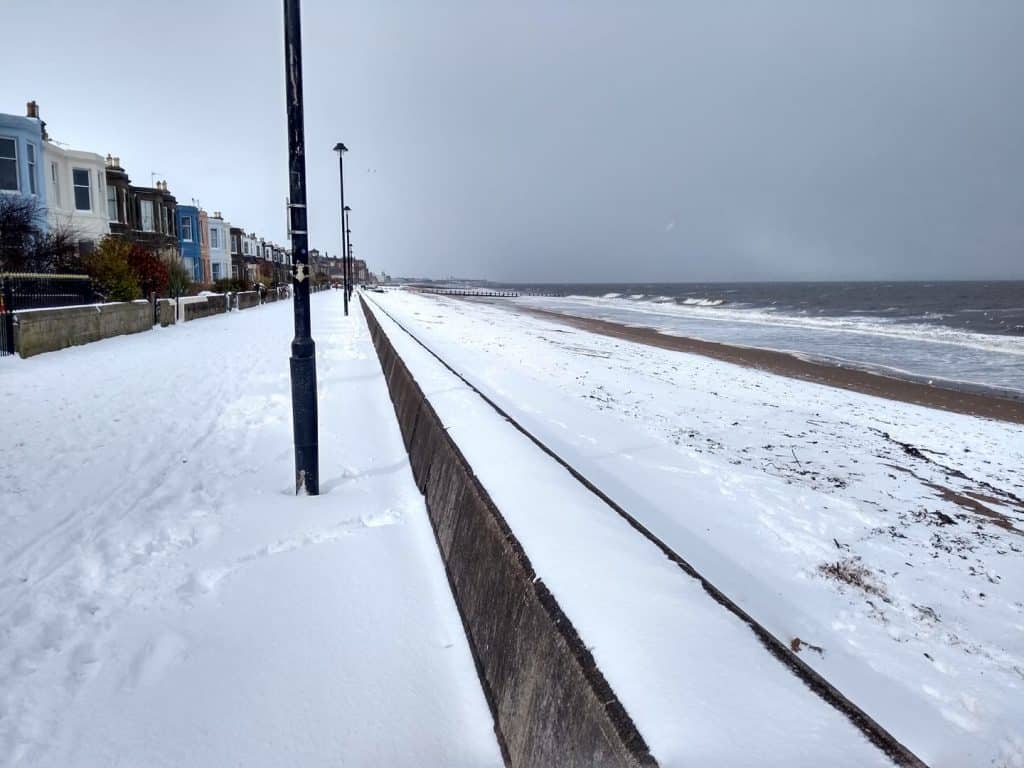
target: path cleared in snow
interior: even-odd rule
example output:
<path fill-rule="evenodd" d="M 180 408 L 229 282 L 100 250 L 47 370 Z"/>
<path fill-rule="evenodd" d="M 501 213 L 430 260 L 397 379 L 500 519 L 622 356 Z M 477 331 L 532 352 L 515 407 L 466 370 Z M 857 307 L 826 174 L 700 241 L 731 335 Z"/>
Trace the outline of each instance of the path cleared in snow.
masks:
<path fill-rule="evenodd" d="M 360 311 L 344 318 L 340 293 L 313 295 L 313 329 L 318 351 L 321 497 L 292 496 L 293 465 L 288 360 L 293 311 L 289 301 L 22 360 L 0 359 L 0 406 L 4 414 L 0 481 L 0 765 L 301 766 L 497 766 L 502 764 L 487 708 L 420 495 L 414 484 L 384 381 Z"/>
<path fill-rule="evenodd" d="M 749 627 L 713 600 L 696 580 L 682 571 L 657 548 L 448 370 L 378 308 L 375 316 L 525 552 L 538 576 L 551 591 L 662 767 L 693 765 L 742 765 L 787 766 L 811 763 L 855 767 L 893 764 L 846 717 L 823 701 L 764 649 Z"/>
<path fill-rule="evenodd" d="M 1017 587 L 1024 579 L 1021 495 L 1024 442 L 1019 426 L 922 408 L 771 375 L 705 358 L 607 338 L 482 303 L 399 292 L 372 296 L 472 382 L 595 483 L 783 641 L 794 642 L 802 658 L 931 765 L 1024 765 L 1024 607 Z M 981 497 L 982 509 L 963 502 Z"/>

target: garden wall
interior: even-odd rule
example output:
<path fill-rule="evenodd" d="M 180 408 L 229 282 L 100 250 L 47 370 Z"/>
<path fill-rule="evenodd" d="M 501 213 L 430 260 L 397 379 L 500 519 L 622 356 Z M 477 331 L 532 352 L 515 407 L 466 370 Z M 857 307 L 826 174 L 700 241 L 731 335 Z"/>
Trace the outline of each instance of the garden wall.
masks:
<path fill-rule="evenodd" d="M 19 311 L 15 313 L 15 347 L 19 355 L 23 358 L 116 336 L 150 330 L 153 324 L 153 307 L 147 300 L 129 302 Z"/>
<path fill-rule="evenodd" d="M 184 323 L 197 319 L 227 312 L 227 305 L 225 296 L 222 293 L 205 297 L 205 300 L 194 300 L 181 306 Z"/>

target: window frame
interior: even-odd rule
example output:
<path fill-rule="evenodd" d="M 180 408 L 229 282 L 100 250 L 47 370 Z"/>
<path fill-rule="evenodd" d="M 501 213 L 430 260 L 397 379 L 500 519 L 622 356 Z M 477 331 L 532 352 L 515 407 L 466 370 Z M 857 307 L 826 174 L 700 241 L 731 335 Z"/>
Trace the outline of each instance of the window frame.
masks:
<path fill-rule="evenodd" d="M 107 209 L 108 219 L 111 221 L 118 221 L 118 193 L 116 187 L 108 185 L 107 188 Z M 111 204 L 113 207 L 113 211 L 111 214 Z"/>
<path fill-rule="evenodd" d="M 18 154 L 18 141 L 17 137 L 9 136 L 0 136 L 0 140 L 7 140 L 11 141 L 13 148 L 14 158 L 5 156 L 0 157 L 0 162 L 7 161 L 13 162 L 14 166 L 15 174 L 14 178 L 15 184 L 14 188 L 0 187 L 0 191 L 5 192 L 14 192 L 21 193 L 20 165 Z"/>
<path fill-rule="evenodd" d="M 28 169 L 29 193 L 34 196 L 38 196 L 37 165 L 37 155 L 35 145 L 30 142 L 26 143 L 26 158 Z"/>
<path fill-rule="evenodd" d="M 56 207 L 62 207 L 59 167 L 57 161 L 51 161 L 51 179 L 53 184 L 55 200 L 54 201 Z"/>
<path fill-rule="evenodd" d="M 154 201 L 147 199 L 139 199 L 139 223 L 140 231 L 147 232 L 156 232 L 155 225 L 156 225 Z M 146 228 L 146 217 L 147 205 L 149 214 L 149 229 Z"/>
<path fill-rule="evenodd" d="M 181 220 L 182 238 L 181 236 L 182 241 L 192 243 L 193 242 L 193 236 L 192 217 L 189 215 L 184 215 Z M 186 232 L 187 228 L 187 237 L 185 236 Z"/>
<path fill-rule="evenodd" d="M 72 167 L 72 181 L 74 204 L 74 210 L 84 212 L 92 212 L 92 191 L 91 182 L 92 178 L 91 169 L 85 168 L 76 168 Z M 88 207 L 83 208 L 79 206 L 79 190 L 85 190 L 88 200 Z M 86 184 L 79 184 L 76 180 L 76 173 L 79 172 L 85 173 Z"/>

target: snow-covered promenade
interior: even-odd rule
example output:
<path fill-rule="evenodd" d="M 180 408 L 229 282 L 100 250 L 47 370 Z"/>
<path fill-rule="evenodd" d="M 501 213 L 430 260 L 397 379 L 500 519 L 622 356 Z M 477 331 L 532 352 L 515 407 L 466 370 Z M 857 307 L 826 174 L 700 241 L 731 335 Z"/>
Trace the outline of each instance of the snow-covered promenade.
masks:
<path fill-rule="evenodd" d="M 385 385 L 360 313 L 344 319 L 338 291 L 313 296 L 314 332 L 318 346 L 322 496 L 294 498 L 288 368 L 291 302 L 52 353 L 28 360 L 0 359 L 0 406 L 3 412 L 0 470 L 0 766 L 318 766 L 500 766 L 493 727 L 419 493 L 414 485 Z"/>
<path fill-rule="evenodd" d="M 399 292 L 369 296 L 468 380 L 639 520 L 927 763 L 936 766 L 985 765 L 1014 766 L 1024 760 L 1024 640 L 1020 584 L 1024 578 L 1024 476 L 1024 439 L 1019 425 L 926 408 L 765 373 L 703 357 L 615 339 L 479 302 Z M 670 721 L 685 708 L 643 711 L 659 695 L 671 700 L 673 684 L 693 695 L 742 695 L 716 676 L 712 682 L 661 667 L 663 686 L 642 688 L 631 706 L 627 684 L 616 684 L 611 665 L 637 672 L 661 651 L 655 646 L 618 654 L 606 640 L 592 651 L 659 757 L 657 746 L 687 750 L 672 737 L 693 720 Z M 517 476 L 504 446 L 497 460 L 477 464 L 482 478 L 515 499 L 519 493 L 502 479 Z M 630 576 L 626 570 L 608 569 L 584 585 L 581 604 L 586 611 L 588 586 L 595 600 Z M 450 430 L 464 450 L 486 455 L 485 427 L 475 421 L 464 430 Z M 408 341 L 400 351 L 416 377 L 432 375 L 430 361 Z M 662 658 L 685 655 L 694 636 L 682 628 Z M 437 381 L 431 399 L 438 408 L 460 388 Z M 546 580 L 560 601 L 575 586 L 569 572 L 562 592 Z M 552 521 L 565 516 L 565 503 L 551 506 Z M 552 564 L 578 554 L 554 549 Z M 467 406 L 451 410 L 450 418 L 462 423 Z M 532 558 L 540 545 L 523 541 Z M 749 681 L 759 691 L 767 678 Z"/>

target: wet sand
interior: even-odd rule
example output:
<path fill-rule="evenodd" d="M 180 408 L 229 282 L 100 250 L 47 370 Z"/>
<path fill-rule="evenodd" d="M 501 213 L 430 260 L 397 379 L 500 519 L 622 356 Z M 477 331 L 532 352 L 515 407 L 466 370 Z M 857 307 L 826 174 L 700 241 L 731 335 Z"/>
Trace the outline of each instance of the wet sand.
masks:
<path fill-rule="evenodd" d="M 491 302 L 511 309 L 594 333 L 661 348 L 696 354 L 776 374 L 899 401 L 937 409 L 1020 424 L 1024 424 L 1024 402 L 981 393 L 961 391 L 887 376 L 828 363 L 805 360 L 784 352 L 742 347 L 665 334 L 651 328 L 629 326 L 602 320 L 581 317 L 501 302 Z"/>

